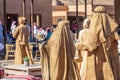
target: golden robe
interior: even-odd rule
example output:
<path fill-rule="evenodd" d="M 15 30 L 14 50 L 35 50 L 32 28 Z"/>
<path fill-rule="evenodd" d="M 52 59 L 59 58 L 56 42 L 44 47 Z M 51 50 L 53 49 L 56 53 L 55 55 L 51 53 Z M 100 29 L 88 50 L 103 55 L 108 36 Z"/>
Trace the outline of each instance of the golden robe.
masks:
<path fill-rule="evenodd" d="M 105 8 L 101 6 L 100 6 L 96 8 L 95 9 L 91 19 L 91 22 L 89 30 L 86 34 L 85 39 L 83 42 L 79 43 L 76 44 L 76 48 L 82 51 L 85 50 L 89 51 L 88 57 L 87 60 L 87 69 L 86 80 L 120 80 L 120 73 L 119 71 L 120 67 L 119 62 L 119 58 L 117 46 L 118 45 L 117 41 L 119 38 L 118 34 L 117 33 L 117 29 L 118 25 L 112 20 L 106 12 Z"/>
<path fill-rule="evenodd" d="M 45 80 L 77 80 L 81 79 L 79 77 L 79 73 L 77 72 L 77 68 L 74 62 L 73 63 L 73 59 L 75 54 L 75 49 L 72 36 L 71 35 L 69 28 L 69 22 L 67 21 L 64 21 L 60 22 L 55 30 L 51 36 L 49 40 L 40 47 L 40 51 L 42 55 L 42 79 Z"/>
<path fill-rule="evenodd" d="M 28 57 L 31 65 L 32 64 L 33 64 L 32 54 L 30 54 L 28 43 L 29 31 L 25 25 L 21 24 L 18 26 L 17 25 L 17 29 L 16 27 L 14 34 L 13 32 L 13 37 L 16 38 L 16 44 L 15 57 L 14 64 L 23 64 L 23 59 L 24 57 Z"/>
<path fill-rule="evenodd" d="M 87 63 L 88 51 L 79 51 L 79 55 L 81 55 L 82 59 L 83 59 L 81 63 L 78 63 L 78 65 L 80 69 L 80 74 L 81 80 L 86 80 L 86 75 Z M 79 33 L 79 37 L 78 38 L 79 42 L 85 41 L 84 40 L 85 34 L 87 33 L 88 29 L 86 28 L 87 29 L 82 29 Z M 88 25 L 87 23 L 86 25 Z"/>

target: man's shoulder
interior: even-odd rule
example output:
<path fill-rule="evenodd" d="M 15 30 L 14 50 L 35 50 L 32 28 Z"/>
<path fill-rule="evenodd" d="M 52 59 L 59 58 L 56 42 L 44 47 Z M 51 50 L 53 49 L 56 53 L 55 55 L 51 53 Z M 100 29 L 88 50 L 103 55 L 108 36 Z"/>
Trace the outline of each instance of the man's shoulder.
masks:
<path fill-rule="evenodd" d="M 25 25 L 19 25 L 15 28 L 17 29 L 21 29 L 25 27 Z"/>

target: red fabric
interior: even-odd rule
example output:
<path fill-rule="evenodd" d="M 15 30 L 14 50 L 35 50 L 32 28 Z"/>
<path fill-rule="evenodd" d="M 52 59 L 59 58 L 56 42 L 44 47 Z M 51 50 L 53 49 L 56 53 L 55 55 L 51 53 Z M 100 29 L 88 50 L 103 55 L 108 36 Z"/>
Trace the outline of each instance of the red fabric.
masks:
<path fill-rule="evenodd" d="M 18 78 L 26 80 L 41 80 L 41 78 L 36 77 L 29 75 L 11 75 L 6 77 L 7 78 Z"/>
<path fill-rule="evenodd" d="M 0 69 L 0 78 L 3 78 L 4 76 L 4 71 L 1 67 Z"/>
<path fill-rule="evenodd" d="M 4 70 L 0 68 L 0 75 L 4 75 Z"/>

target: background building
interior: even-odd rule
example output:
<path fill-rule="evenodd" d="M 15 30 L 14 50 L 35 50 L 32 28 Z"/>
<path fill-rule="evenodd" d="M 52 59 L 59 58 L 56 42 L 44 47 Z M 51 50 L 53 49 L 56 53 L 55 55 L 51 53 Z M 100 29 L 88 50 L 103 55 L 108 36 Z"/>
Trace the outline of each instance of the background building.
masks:
<path fill-rule="evenodd" d="M 119 25 L 120 27 L 120 0 L 115 0 L 115 19 L 116 21 Z"/>
<path fill-rule="evenodd" d="M 52 1 L 53 7 L 53 16 L 52 14 L 53 18 L 54 22 L 53 20 L 53 24 L 56 23 L 57 25 L 57 21 L 61 20 L 59 19 L 64 20 L 69 20 L 70 22 L 71 30 L 72 28 L 73 23 L 77 24 L 76 23 L 76 0 L 54 0 Z M 78 0 L 78 20 L 79 18 L 78 23 L 78 28 L 77 26 L 78 32 L 82 27 L 82 23 L 85 17 L 85 4 L 84 0 Z M 86 12 L 88 16 L 91 14 L 92 10 L 91 0 L 87 0 L 87 11 Z M 64 11 L 62 8 L 62 7 L 66 8 Z M 54 20 L 54 17 L 56 19 Z M 63 13 L 60 13 L 61 12 Z"/>
<path fill-rule="evenodd" d="M 75 20 L 76 20 L 76 0 L 33 0 L 33 13 L 34 13 L 33 18 L 33 22 L 37 22 L 37 24 L 38 26 L 49 27 L 53 24 L 57 24 L 58 21 L 62 19 L 62 20 L 66 20 L 67 18 L 71 22 Z M 13 20 L 18 20 L 16 19 L 20 16 L 23 16 L 23 12 L 24 14 L 28 20 L 28 21 L 31 25 L 31 2 L 32 0 L 6 0 L 6 20 L 6 24 L 7 28 L 9 28 Z M 94 8 L 99 5 L 103 5 L 107 10 L 107 11 L 114 20 L 116 17 L 116 21 L 119 23 L 120 22 L 119 19 L 120 14 L 119 5 L 119 0 L 91 0 L 87 0 L 87 16 L 89 16 Z M 83 20 L 85 16 L 85 0 L 78 0 L 78 5 L 79 3 L 78 10 L 78 16 L 80 21 L 84 21 Z M 3 1 L 5 0 L 0 0 L 0 20 L 4 21 L 4 6 Z M 25 1 L 25 12 L 23 10 L 23 1 Z M 93 1 L 93 3 L 91 2 Z"/>
<path fill-rule="evenodd" d="M 105 7 L 109 15 L 115 20 L 115 16 L 116 14 L 117 19 L 118 18 L 118 14 L 120 14 L 119 12 L 120 10 L 117 10 L 120 8 L 116 7 L 116 9 L 117 13 L 115 14 L 115 10 L 115 6 L 118 6 L 120 3 L 118 1 L 120 0 L 86 0 L 87 2 L 86 13 L 85 10 L 85 0 L 79 0 L 78 1 L 78 10 L 79 24 L 79 28 L 83 27 L 82 26 L 82 22 L 85 17 L 85 14 L 86 14 L 88 18 L 89 14 L 90 16 L 92 12 L 96 6 L 100 6 L 100 5 Z M 57 23 L 57 19 L 59 20 L 60 19 L 64 19 L 62 20 L 67 19 L 71 22 L 70 23 L 75 20 L 76 20 L 76 0 L 54 0 L 52 1 L 53 7 L 53 20 L 55 17 L 56 19 L 52 21 L 54 22 L 52 23 Z M 62 6 L 64 6 L 64 10 L 65 8 L 67 9 L 63 11 L 63 9 L 59 8 Z M 61 12 L 63 13 L 60 13 Z M 118 20 L 117 21 L 118 23 Z"/>
<path fill-rule="evenodd" d="M 20 16 L 25 16 L 28 20 L 28 21 L 31 25 L 33 22 L 37 22 L 37 25 L 41 27 L 41 26 L 44 27 L 50 27 L 52 24 L 52 0 L 11 0 L 6 0 L 6 12 L 5 16 L 6 14 L 6 20 L 5 18 L 6 22 L 6 26 L 8 30 L 9 29 L 12 21 L 14 20 L 17 21 L 17 18 Z M 0 9 L 1 7 L 0 12 L 0 18 L 3 22 L 4 20 L 4 5 L 3 1 L 5 0 L 0 0 Z M 32 3 L 31 1 L 32 1 L 34 2 Z M 34 18 L 33 19 L 33 20 L 30 19 Z"/>
<path fill-rule="evenodd" d="M 93 0 L 93 8 L 95 8 L 97 6 L 101 5 L 105 7 L 107 11 L 108 14 L 114 19 L 115 19 L 115 6 L 114 1 L 116 0 Z"/>

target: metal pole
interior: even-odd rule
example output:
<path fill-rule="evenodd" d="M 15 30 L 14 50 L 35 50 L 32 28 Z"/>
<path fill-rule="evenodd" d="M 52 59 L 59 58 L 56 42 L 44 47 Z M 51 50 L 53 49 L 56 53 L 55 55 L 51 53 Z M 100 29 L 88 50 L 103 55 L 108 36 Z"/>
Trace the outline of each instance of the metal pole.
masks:
<path fill-rule="evenodd" d="M 78 11 L 78 0 L 76 0 L 76 24 L 77 28 L 76 37 L 78 40 L 78 32 L 79 34 L 78 30 L 79 32 L 78 27 L 79 20 Z"/>
<path fill-rule="evenodd" d="M 26 14 L 26 7 L 25 0 L 23 0 L 23 15 L 25 18 Z"/>
<path fill-rule="evenodd" d="M 4 18 L 4 29 L 3 27 L 4 31 L 4 35 L 3 33 L 4 37 L 4 47 L 6 43 L 6 0 L 3 0 L 3 4 L 4 10 L 3 8 L 4 12 L 3 10 Z M 5 55 L 6 53 L 6 46 L 5 49 L 4 48 L 5 51 Z"/>
<path fill-rule="evenodd" d="M 85 18 L 87 18 L 87 0 L 85 0 Z"/>
<path fill-rule="evenodd" d="M 34 5 L 33 0 L 31 0 L 31 23 L 32 35 L 32 41 L 34 37 L 33 30 L 33 21 L 34 9 Z"/>

